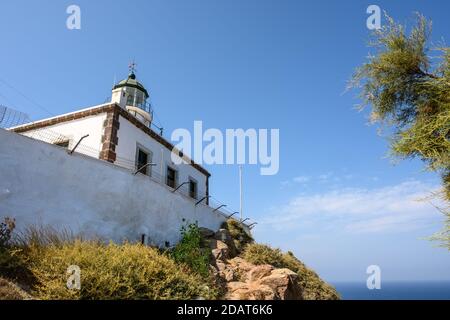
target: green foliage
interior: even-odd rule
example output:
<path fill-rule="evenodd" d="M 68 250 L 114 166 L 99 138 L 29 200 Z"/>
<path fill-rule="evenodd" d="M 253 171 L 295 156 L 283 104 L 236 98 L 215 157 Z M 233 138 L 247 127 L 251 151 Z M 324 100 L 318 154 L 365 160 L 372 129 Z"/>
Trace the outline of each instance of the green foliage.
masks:
<path fill-rule="evenodd" d="M 281 250 L 277 248 L 275 249 L 263 244 L 256 244 L 256 243 L 247 246 L 244 251 L 242 256 L 246 260 L 252 263 L 257 265 L 264 264 L 269 264 L 277 268 L 284 267 L 283 260 L 283 254 Z"/>
<path fill-rule="evenodd" d="M 370 56 L 368 62 L 358 68 L 351 83 L 351 87 L 361 88 L 362 107 L 372 105 L 372 120 L 393 126 L 395 132 L 391 139 L 393 155 L 403 158 L 414 157 L 419 157 L 427 163 L 430 170 L 441 172 L 447 192 L 448 199 L 450 199 L 450 185 L 448 179 L 450 170 L 450 47 L 444 47 L 434 49 L 442 54 L 438 57 L 433 57 L 437 64 L 432 71 L 427 43 L 431 30 L 431 23 L 418 14 L 417 23 L 408 36 L 404 27 L 398 24 L 391 18 L 387 16 L 387 25 L 380 30 L 374 31 L 372 44 L 377 50 L 376 55 Z"/>
<path fill-rule="evenodd" d="M 380 30 L 374 31 L 371 44 L 376 50 L 376 54 L 369 57 L 369 61 L 358 68 L 349 87 L 361 88 L 362 108 L 371 104 L 371 120 L 391 127 L 395 130 L 391 137 L 391 150 L 394 157 L 402 159 L 409 158 L 419 158 L 425 162 L 429 170 L 439 172 L 442 178 L 445 199 L 450 202 L 450 48 L 443 46 L 432 49 L 440 55 L 432 57 L 429 56 L 428 40 L 431 33 L 431 23 L 422 16 L 418 14 L 416 26 L 407 34 L 404 27 L 398 24 L 391 18 L 387 16 L 387 24 Z M 450 228 L 447 223 L 446 229 Z"/>
<path fill-rule="evenodd" d="M 439 246 L 446 248 L 450 251 L 450 206 L 446 206 L 448 207 L 437 207 L 437 208 L 445 217 L 445 224 L 444 228 L 440 231 L 436 233 L 431 237 L 430 236 L 430 240 L 439 242 Z"/>
<path fill-rule="evenodd" d="M 181 227 L 181 234 L 182 238 L 171 253 L 172 256 L 176 262 L 186 264 L 193 271 L 206 278 L 209 274 L 209 250 L 203 247 L 203 239 L 197 223 L 193 223 Z"/>
<path fill-rule="evenodd" d="M 35 292 L 40 299 L 177 299 L 191 299 L 201 296 L 210 298 L 208 290 L 199 277 L 185 272 L 173 260 L 154 249 L 138 244 L 123 244 L 119 245 L 111 243 L 107 245 L 97 242 L 75 240 L 74 242 L 60 245 L 50 245 L 41 250 L 29 252 L 31 270 L 38 280 Z M 71 290 L 66 287 L 67 275 L 67 268 L 71 265 L 78 265 L 81 270 L 81 290 Z"/>
<path fill-rule="evenodd" d="M 11 218 L 7 217 L 5 217 L 1 223 L 0 221 L 0 249 L 3 248 L 7 247 L 11 239 L 12 233 L 15 228 L 15 220 Z"/>
<path fill-rule="evenodd" d="M 243 252 L 242 257 L 249 262 L 257 265 L 264 264 L 269 264 L 279 268 L 287 268 L 297 273 L 299 277 L 299 282 L 304 291 L 303 294 L 304 298 L 308 300 L 332 300 L 339 299 L 339 295 L 334 288 L 326 283 L 313 271 L 309 269 L 290 252 L 284 253 L 279 249 L 275 249 L 263 244 L 248 244 Z"/>
<path fill-rule="evenodd" d="M 223 223 L 221 227 L 228 230 L 230 234 L 234 241 L 235 246 L 238 252 L 242 252 L 247 244 L 251 243 L 255 242 L 254 241 L 250 234 L 245 231 L 241 223 L 233 219 L 229 219 Z"/>

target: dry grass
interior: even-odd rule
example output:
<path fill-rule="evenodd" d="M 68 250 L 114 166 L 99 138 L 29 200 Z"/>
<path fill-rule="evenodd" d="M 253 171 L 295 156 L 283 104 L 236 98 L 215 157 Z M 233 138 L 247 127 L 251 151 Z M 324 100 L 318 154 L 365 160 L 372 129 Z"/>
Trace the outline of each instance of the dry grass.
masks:
<path fill-rule="evenodd" d="M 73 235 L 68 231 L 59 232 L 49 227 L 31 227 L 17 237 L 14 242 L 0 257 L 0 274 L 8 278 L 30 286 L 33 296 L 39 299 L 97 299 L 101 300 L 112 299 L 193 299 L 199 297 L 210 299 L 216 298 L 216 292 L 206 286 L 204 279 L 192 271 L 185 265 L 177 263 L 168 255 L 156 249 L 138 244 L 125 243 L 121 244 L 105 243 L 99 240 L 95 241 L 87 241 Z M 67 270 L 70 265 L 78 265 L 81 270 L 81 290 L 67 289 L 67 281 L 69 277 Z M 32 275 L 26 279 L 20 279 L 24 273 Z M 12 292 L 4 286 L 3 293 Z"/>
<path fill-rule="evenodd" d="M 44 299 L 184 299 L 193 299 L 200 296 L 207 298 L 213 298 L 213 294 L 206 288 L 202 278 L 191 273 L 158 250 L 137 244 L 123 244 L 119 245 L 111 243 L 106 245 L 98 242 L 93 242 L 76 240 L 75 242 L 57 246 L 51 245 L 42 250 L 33 251 L 29 252 L 30 264 L 30 269 L 37 279 L 35 290 L 37 297 Z M 66 283 L 68 278 L 67 269 L 71 265 L 78 265 L 81 270 L 81 290 L 71 290 L 67 288 Z"/>

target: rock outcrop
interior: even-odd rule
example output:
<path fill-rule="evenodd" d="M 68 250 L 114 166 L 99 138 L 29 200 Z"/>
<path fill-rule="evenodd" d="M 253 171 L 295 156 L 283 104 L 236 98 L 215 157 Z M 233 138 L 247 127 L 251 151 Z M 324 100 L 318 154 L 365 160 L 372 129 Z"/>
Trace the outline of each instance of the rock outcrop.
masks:
<path fill-rule="evenodd" d="M 223 288 L 224 294 L 223 298 L 231 300 L 303 300 L 302 289 L 298 281 L 298 275 L 294 272 L 288 269 L 284 268 L 277 269 L 270 265 L 255 265 L 246 261 L 241 258 L 236 256 L 237 252 L 233 239 L 227 229 L 221 229 L 206 239 L 212 254 L 211 263 L 211 268 L 216 280 L 216 284 Z"/>
<path fill-rule="evenodd" d="M 227 292 L 224 299 L 239 300 L 243 299 L 248 300 L 302 300 L 302 290 L 297 281 L 299 275 L 288 269 L 276 269 L 269 265 L 254 266 L 247 273 L 245 277 L 245 282 L 241 281 L 232 281 L 227 283 Z"/>

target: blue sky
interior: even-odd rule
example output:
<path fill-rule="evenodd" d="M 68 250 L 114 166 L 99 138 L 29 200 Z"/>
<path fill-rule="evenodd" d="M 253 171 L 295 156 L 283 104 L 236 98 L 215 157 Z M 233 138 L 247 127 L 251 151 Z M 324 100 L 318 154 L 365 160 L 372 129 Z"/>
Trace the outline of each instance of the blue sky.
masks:
<path fill-rule="evenodd" d="M 450 21 L 448 17 L 450 5 L 448 1 L 216 1 L 47 1 L 4 1 L 0 6 L 0 31 L 3 44 L 0 57 L 0 103 L 27 113 L 35 120 L 102 103 L 109 96 L 113 81 L 126 77 L 129 60 L 136 59 L 138 77 L 147 87 L 159 118 L 168 134 L 177 128 L 192 129 L 194 120 L 202 120 L 205 128 L 280 128 L 280 172 L 274 176 L 260 176 L 258 166 L 244 166 L 245 213 L 260 224 L 254 229 L 257 240 L 292 251 L 328 281 L 365 280 L 367 265 L 374 264 L 381 266 L 383 280 L 450 280 L 450 255 L 445 249 L 437 248 L 423 238 L 442 227 L 442 217 L 427 203 L 414 201 L 439 186 L 439 177 L 424 171 L 420 161 L 404 161 L 394 165 L 387 157 L 387 140 L 377 135 L 377 127 L 367 125 L 367 112 L 355 112 L 356 92 L 344 93 L 346 83 L 355 67 L 361 64 L 369 52 L 366 8 L 371 4 L 377 4 L 397 20 L 411 24 L 413 12 L 419 11 L 433 20 L 433 40 L 449 39 Z M 213 175 L 211 189 L 215 197 L 235 208 L 239 207 L 238 168 L 232 165 L 208 166 Z M 81 7 L 81 30 L 67 30 L 66 7 L 75 3 Z M 26 95 L 26 99 L 7 83 Z"/>

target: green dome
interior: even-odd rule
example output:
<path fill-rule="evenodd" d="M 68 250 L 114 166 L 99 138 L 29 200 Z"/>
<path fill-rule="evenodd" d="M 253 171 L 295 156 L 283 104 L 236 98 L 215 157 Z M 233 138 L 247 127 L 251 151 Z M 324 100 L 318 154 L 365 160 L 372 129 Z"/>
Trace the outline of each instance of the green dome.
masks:
<path fill-rule="evenodd" d="M 132 87 L 141 90 L 145 95 L 147 99 L 149 96 L 148 92 L 142 84 L 136 80 L 136 77 L 134 73 L 130 73 L 127 79 L 125 79 L 121 81 L 113 87 L 113 90 L 118 88 L 125 87 Z"/>

